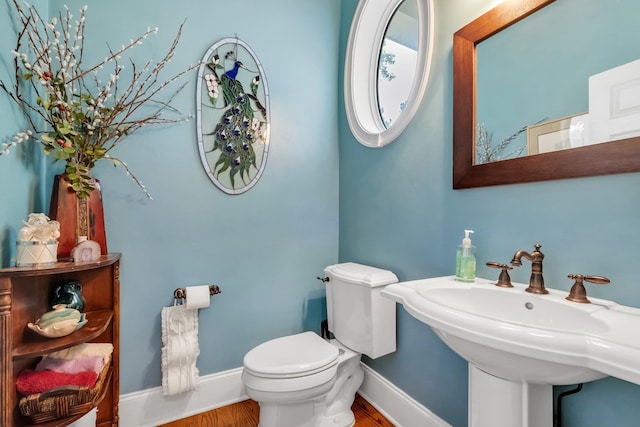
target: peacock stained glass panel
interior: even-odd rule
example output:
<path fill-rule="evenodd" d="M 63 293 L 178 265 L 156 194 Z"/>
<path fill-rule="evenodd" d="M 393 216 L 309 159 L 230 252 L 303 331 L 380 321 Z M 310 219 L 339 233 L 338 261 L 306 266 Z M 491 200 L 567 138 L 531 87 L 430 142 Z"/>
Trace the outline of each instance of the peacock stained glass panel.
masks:
<path fill-rule="evenodd" d="M 270 131 L 268 87 L 262 66 L 255 54 L 247 44 L 237 38 L 225 38 L 215 43 L 206 53 L 199 68 L 197 86 L 197 112 L 198 144 L 201 160 L 208 176 L 217 187 L 228 194 L 240 194 L 246 192 L 256 184 L 265 169 L 268 152 Z"/>

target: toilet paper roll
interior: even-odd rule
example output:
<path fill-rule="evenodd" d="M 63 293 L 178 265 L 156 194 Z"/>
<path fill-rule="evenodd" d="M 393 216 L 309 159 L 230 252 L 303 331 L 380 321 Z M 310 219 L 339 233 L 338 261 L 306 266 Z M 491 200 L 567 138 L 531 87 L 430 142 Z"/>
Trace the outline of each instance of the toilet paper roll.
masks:
<path fill-rule="evenodd" d="M 196 309 L 209 307 L 210 301 L 209 286 L 205 285 L 199 286 L 186 287 L 186 309 Z"/>

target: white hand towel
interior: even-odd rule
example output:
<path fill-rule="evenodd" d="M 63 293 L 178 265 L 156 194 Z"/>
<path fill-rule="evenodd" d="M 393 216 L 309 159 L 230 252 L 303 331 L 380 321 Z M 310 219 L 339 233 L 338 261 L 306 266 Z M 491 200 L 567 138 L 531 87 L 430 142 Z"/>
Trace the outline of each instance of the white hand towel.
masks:
<path fill-rule="evenodd" d="M 189 310 L 183 305 L 176 305 L 171 307 L 163 307 L 161 312 L 162 322 L 162 375 L 162 391 L 164 396 L 170 396 L 197 389 L 199 385 L 199 372 L 195 362 L 199 354 L 198 333 L 198 309 Z"/>
<path fill-rule="evenodd" d="M 56 359 L 71 360 L 97 356 L 102 356 L 105 361 L 110 357 L 113 351 L 113 345 L 110 343 L 84 343 L 76 345 L 76 346 L 50 353 L 44 357 Z"/>

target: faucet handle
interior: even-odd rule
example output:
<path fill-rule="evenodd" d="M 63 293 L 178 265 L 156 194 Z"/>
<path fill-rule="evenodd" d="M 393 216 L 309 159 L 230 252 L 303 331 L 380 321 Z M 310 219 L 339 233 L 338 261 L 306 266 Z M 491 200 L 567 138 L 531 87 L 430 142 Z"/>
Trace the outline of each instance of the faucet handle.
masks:
<path fill-rule="evenodd" d="M 571 289 L 569 294 L 566 298 L 567 300 L 580 303 L 591 303 L 587 297 L 586 292 L 583 283 L 585 281 L 596 284 L 606 284 L 611 283 L 609 279 L 603 276 L 585 276 L 581 274 L 571 274 L 567 277 L 575 280 L 575 282 Z"/>
<path fill-rule="evenodd" d="M 511 283 L 510 277 L 507 270 L 511 270 L 514 268 L 506 264 L 502 264 L 495 262 L 491 261 L 486 263 L 487 266 L 493 268 L 500 268 L 501 270 L 499 276 L 498 281 L 495 285 L 500 287 L 504 287 L 509 288 L 514 286 Z"/>

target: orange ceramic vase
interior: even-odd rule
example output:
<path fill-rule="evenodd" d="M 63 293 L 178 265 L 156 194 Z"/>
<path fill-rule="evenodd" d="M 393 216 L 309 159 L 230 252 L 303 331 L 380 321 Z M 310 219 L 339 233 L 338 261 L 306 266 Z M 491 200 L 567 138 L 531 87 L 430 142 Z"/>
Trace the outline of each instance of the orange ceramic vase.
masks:
<path fill-rule="evenodd" d="M 60 223 L 60 236 L 58 240 L 58 258 L 69 257 L 72 249 L 78 244 L 78 238 L 82 236 L 99 244 L 103 255 L 107 254 L 107 246 L 102 197 L 99 180 L 95 180 L 95 190 L 91 192 L 89 196 L 83 199 L 78 198 L 65 174 L 55 176 L 51 197 L 49 217 L 56 220 Z"/>

